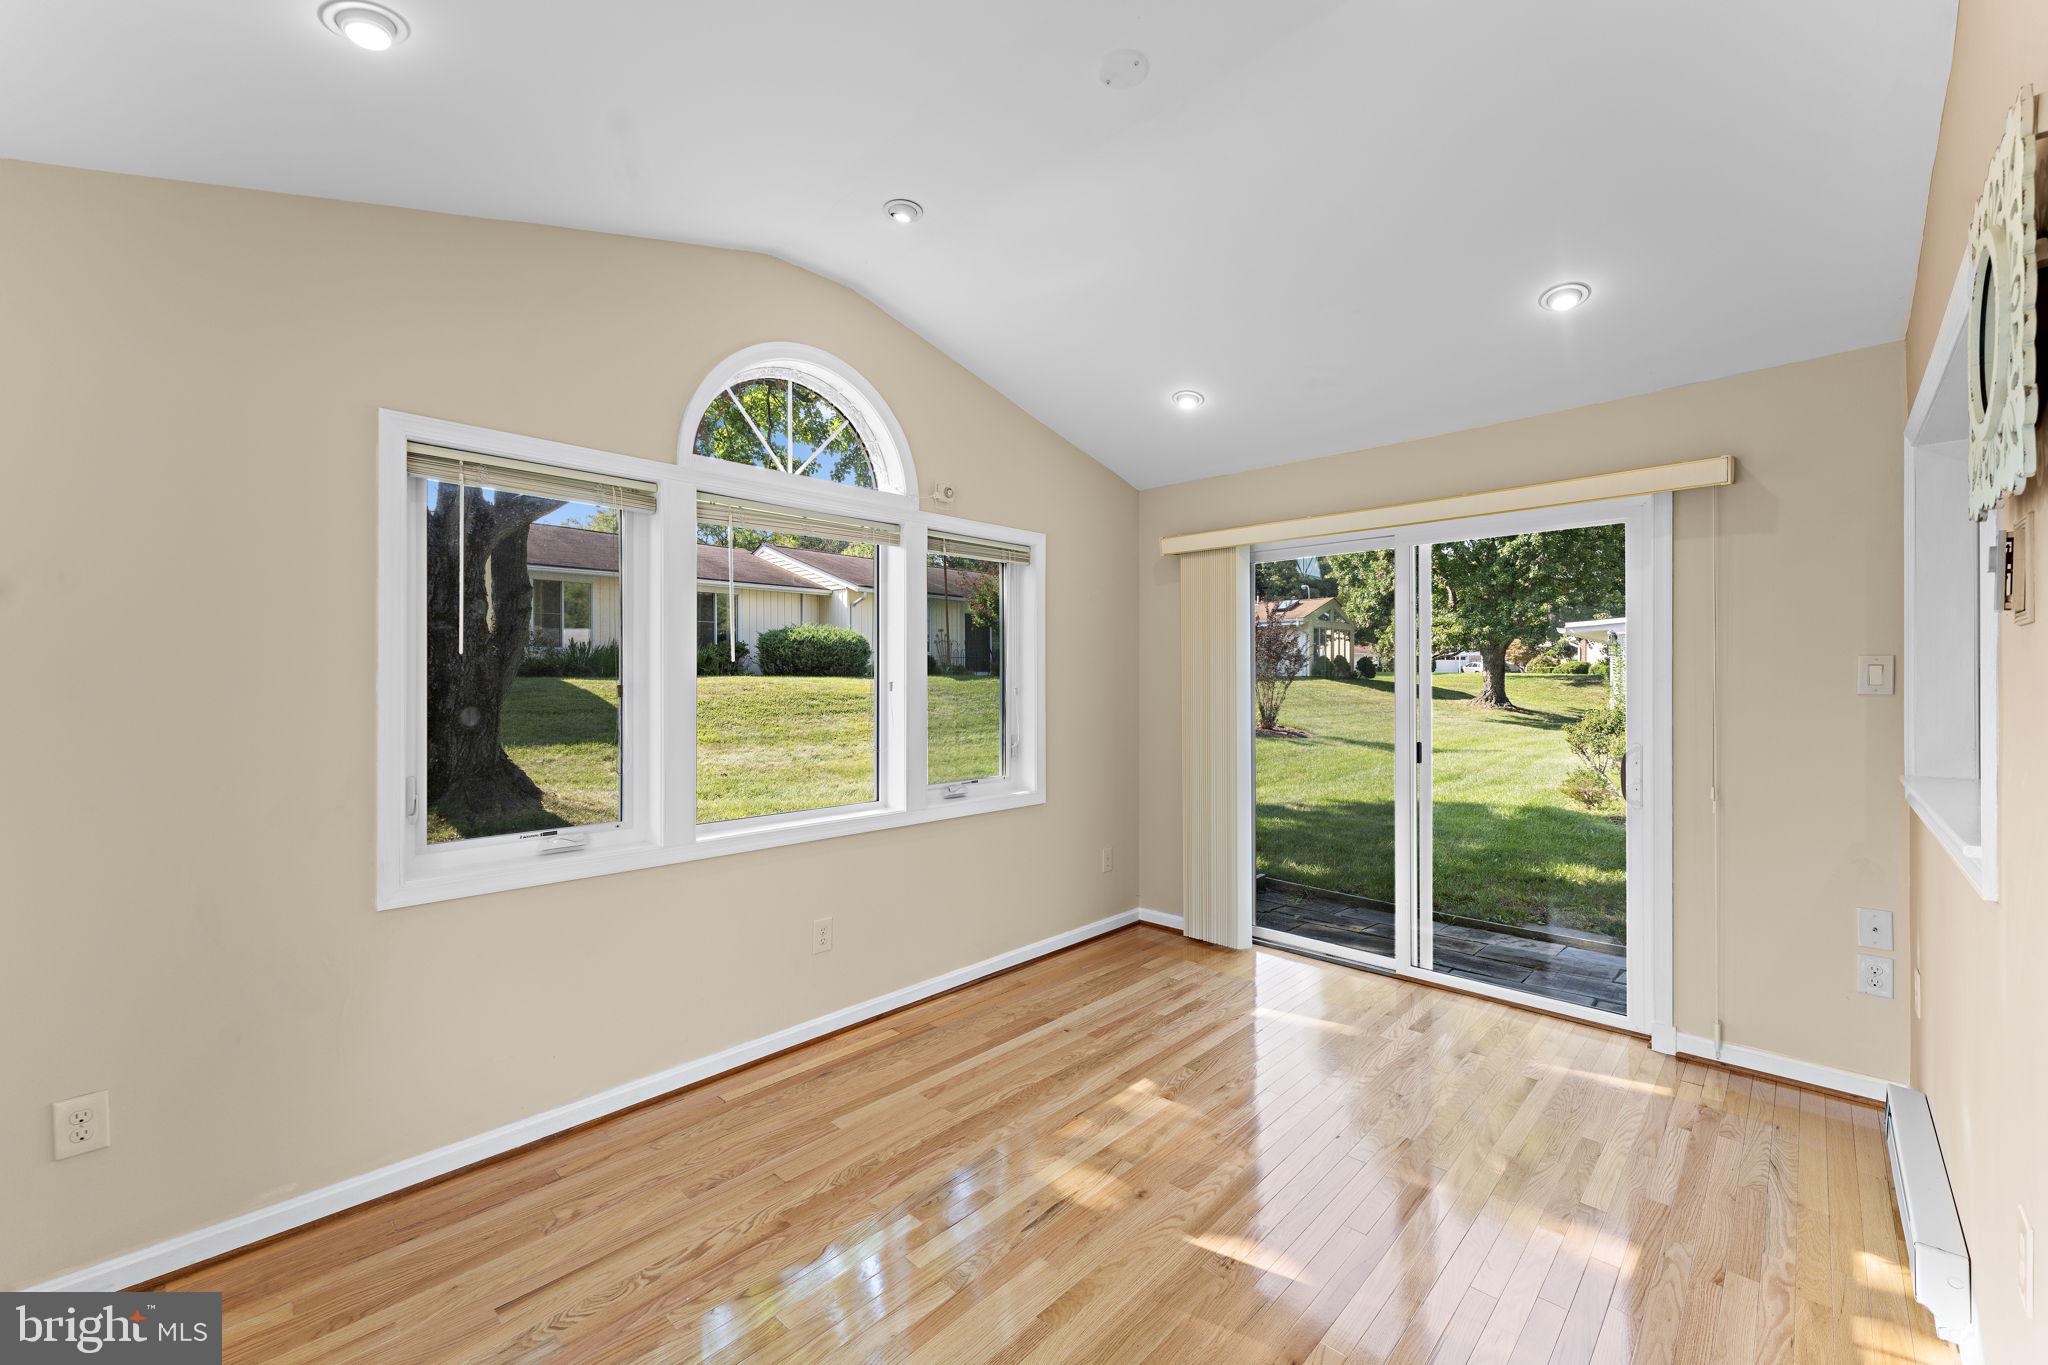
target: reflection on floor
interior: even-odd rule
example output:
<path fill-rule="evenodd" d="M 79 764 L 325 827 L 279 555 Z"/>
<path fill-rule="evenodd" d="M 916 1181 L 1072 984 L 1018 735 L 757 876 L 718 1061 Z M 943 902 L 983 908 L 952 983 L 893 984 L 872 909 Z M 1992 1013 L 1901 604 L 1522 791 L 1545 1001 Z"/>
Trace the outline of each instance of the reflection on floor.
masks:
<path fill-rule="evenodd" d="M 1656 1053 L 1633 1036 L 1275 951 L 1230 952 L 1137 925 L 229 1257 L 164 1286 L 223 1293 L 227 1365 L 438 1365 L 442 1362 L 1103 1362 L 1397 1362 L 1955 1364 L 1915 1302 L 1895 1221 L 1879 1110 Z"/>
<path fill-rule="evenodd" d="M 1533 939 L 1463 923 L 1437 922 L 1434 938 L 1434 963 L 1438 971 L 1619 1014 L 1627 1013 L 1627 957 L 1570 944 Z M 1256 905 L 1257 926 L 1383 955 L 1394 952 L 1393 911 L 1316 893 L 1311 889 L 1281 884 L 1260 889 Z"/>

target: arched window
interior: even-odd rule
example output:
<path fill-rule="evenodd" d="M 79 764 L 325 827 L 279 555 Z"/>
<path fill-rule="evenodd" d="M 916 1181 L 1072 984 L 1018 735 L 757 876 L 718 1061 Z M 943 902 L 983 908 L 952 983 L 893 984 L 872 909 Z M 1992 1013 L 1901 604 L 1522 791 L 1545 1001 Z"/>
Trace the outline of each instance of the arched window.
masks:
<path fill-rule="evenodd" d="M 735 377 L 710 404 L 699 424 L 693 442 L 696 455 L 868 488 L 876 487 L 865 422 L 796 378 L 795 372 L 785 367 L 761 367 L 758 371 Z"/>
<path fill-rule="evenodd" d="M 816 348 L 778 341 L 747 348 L 711 370 L 683 411 L 674 461 L 633 457 L 389 411 L 379 413 L 379 906 L 386 908 L 1034 804 L 1045 800 L 1045 535 L 923 508 L 904 433 L 880 395 L 853 369 Z"/>
<path fill-rule="evenodd" d="M 682 453 L 823 484 L 894 494 L 914 503 L 916 483 L 900 428 L 874 389 L 842 362 L 822 351 L 792 343 L 771 343 L 742 350 L 717 367 L 700 387 L 688 411 Z"/>

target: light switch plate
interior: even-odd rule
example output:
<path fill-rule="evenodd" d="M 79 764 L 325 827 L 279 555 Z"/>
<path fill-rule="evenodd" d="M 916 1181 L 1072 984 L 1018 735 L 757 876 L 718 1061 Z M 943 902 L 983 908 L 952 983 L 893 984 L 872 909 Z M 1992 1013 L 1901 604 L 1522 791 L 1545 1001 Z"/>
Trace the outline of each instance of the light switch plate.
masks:
<path fill-rule="evenodd" d="M 1893 917 L 1891 912 L 1881 909 L 1857 908 L 1857 939 L 1861 948 L 1888 951 L 1893 950 Z"/>
<path fill-rule="evenodd" d="M 1894 691 L 1895 655 L 1868 655 L 1858 657 L 1857 684 L 1856 690 L 1859 695 L 1892 695 Z"/>

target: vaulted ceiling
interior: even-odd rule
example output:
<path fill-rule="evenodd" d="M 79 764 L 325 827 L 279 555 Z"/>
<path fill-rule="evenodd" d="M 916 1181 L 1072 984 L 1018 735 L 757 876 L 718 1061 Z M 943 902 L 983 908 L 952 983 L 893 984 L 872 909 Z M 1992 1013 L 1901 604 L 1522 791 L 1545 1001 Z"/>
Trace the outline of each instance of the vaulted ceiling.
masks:
<path fill-rule="evenodd" d="M 390 53 L 363 53 L 321 26 L 314 0 L 184 0 L 129 5 L 15 3 L 0 9 L 0 156 L 763 250 L 852 285 L 1133 484 L 1151 486 L 1580 405 L 1896 339 L 1902 335 L 1952 41 L 1954 0 L 1730 0 L 1684 5 L 1625 0 L 1257 0 L 709 4 L 656 0 L 392 0 L 412 30 Z M 1538 291 L 1563 279 L 1591 283 L 1593 302 L 1566 316 L 1536 309 Z M 1150 77 L 1128 90 L 1098 80 L 1105 53 L 1143 50 Z M 920 200 L 926 217 L 905 228 L 880 211 L 894 195 Z M 1208 395 L 1193 414 L 1167 402 L 1182 387 Z"/>

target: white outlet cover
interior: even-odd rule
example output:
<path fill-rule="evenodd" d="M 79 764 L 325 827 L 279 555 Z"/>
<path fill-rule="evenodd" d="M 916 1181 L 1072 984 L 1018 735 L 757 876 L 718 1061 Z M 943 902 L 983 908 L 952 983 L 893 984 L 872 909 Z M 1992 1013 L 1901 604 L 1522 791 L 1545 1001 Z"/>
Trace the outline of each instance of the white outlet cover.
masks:
<path fill-rule="evenodd" d="M 60 1160 L 107 1148 L 111 1141 L 109 1094 L 103 1090 L 52 1103 L 53 1159 Z"/>
<path fill-rule="evenodd" d="M 1894 997 L 1894 965 L 1892 959 L 1871 954 L 1862 954 L 1858 959 L 1857 989 L 1860 993 L 1887 999 Z"/>
<path fill-rule="evenodd" d="M 820 917 L 814 921 L 811 942 L 811 950 L 813 954 L 820 954 L 831 950 L 833 941 L 832 921 L 831 917 Z"/>

